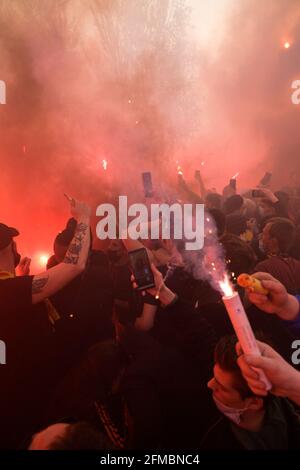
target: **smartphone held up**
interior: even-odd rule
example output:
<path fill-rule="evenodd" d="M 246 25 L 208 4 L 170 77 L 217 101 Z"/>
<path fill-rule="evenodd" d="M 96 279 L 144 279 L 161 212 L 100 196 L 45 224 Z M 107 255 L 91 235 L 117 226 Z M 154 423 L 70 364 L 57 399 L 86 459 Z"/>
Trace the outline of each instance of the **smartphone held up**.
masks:
<path fill-rule="evenodd" d="M 135 278 L 135 281 L 137 285 L 137 290 L 144 290 L 149 289 L 155 287 L 154 278 L 147 252 L 146 248 L 139 248 L 141 249 L 133 250 L 128 252 L 131 268 L 133 274 Z"/>

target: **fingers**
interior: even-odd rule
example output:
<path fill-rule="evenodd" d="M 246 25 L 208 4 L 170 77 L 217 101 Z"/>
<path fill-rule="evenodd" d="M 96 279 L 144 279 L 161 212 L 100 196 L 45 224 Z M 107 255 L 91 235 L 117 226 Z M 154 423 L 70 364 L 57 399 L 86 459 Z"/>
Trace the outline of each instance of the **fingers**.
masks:
<path fill-rule="evenodd" d="M 135 278 L 133 274 L 132 273 L 130 278 L 133 288 L 136 289 L 138 288 L 138 284 L 136 283 Z"/>
<path fill-rule="evenodd" d="M 253 274 L 253 278 L 254 277 L 261 281 L 267 280 L 271 280 L 277 282 L 278 282 L 273 276 L 268 273 L 262 272 L 257 272 Z"/>
<path fill-rule="evenodd" d="M 269 301 L 268 297 L 266 295 L 258 293 L 252 291 L 251 288 L 247 288 L 247 294 L 250 301 L 252 303 L 256 305 L 260 305 L 265 303 Z"/>
<path fill-rule="evenodd" d="M 262 356 L 267 357 L 265 356 L 274 357 L 278 357 L 279 355 L 269 345 L 263 342 L 256 339 L 256 342 L 260 351 Z M 238 357 L 244 354 L 240 343 L 239 340 L 236 344 L 236 352 Z M 249 355 L 247 357 L 256 357 L 258 356 L 253 356 Z"/>
<path fill-rule="evenodd" d="M 265 396 L 268 394 L 268 390 L 266 388 L 266 384 L 258 379 L 253 378 L 246 375 L 242 372 L 243 375 L 248 384 L 252 391 L 254 391 L 255 394 Z"/>
<path fill-rule="evenodd" d="M 65 192 L 64 195 L 68 201 L 69 201 L 72 206 L 75 206 L 75 200 L 67 194 Z"/>
<path fill-rule="evenodd" d="M 154 275 L 155 276 L 162 276 L 160 272 L 156 267 L 154 264 L 155 263 L 151 263 L 151 268 Z"/>
<path fill-rule="evenodd" d="M 263 286 L 267 289 L 272 293 L 277 294 L 282 294 L 286 292 L 286 290 L 285 288 L 279 281 L 275 280 L 263 280 L 262 282 Z"/>
<path fill-rule="evenodd" d="M 266 389 L 265 383 L 258 379 L 255 379 L 254 374 L 247 369 L 246 364 L 250 368 L 261 369 L 268 376 L 273 377 L 274 373 L 276 374 L 276 370 L 278 367 L 278 361 L 274 357 L 272 358 L 265 356 L 243 355 L 243 359 L 245 363 L 242 362 L 242 366 L 244 366 L 245 376 L 251 380 L 256 380 L 263 384 L 263 388 Z M 262 351 L 262 355 L 266 353 L 266 351 Z"/>
<path fill-rule="evenodd" d="M 272 359 L 282 359 L 281 357 L 272 347 L 265 343 L 257 340 L 256 341 L 262 356 L 265 359 L 269 358 Z"/>
<path fill-rule="evenodd" d="M 23 267 L 24 268 L 29 268 L 31 263 L 31 258 L 27 257 L 23 257 L 25 258 L 22 258 L 19 264 L 19 266 Z"/>
<path fill-rule="evenodd" d="M 243 351 L 239 341 L 238 341 L 235 346 L 237 356 L 239 357 L 240 356 L 243 354 Z"/>
<path fill-rule="evenodd" d="M 251 368 L 245 359 L 244 354 L 237 359 L 237 361 L 239 366 L 241 370 L 243 375 L 246 379 L 247 381 L 250 380 L 258 381 L 259 377 L 258 373 L 253 370 L 253 368 Z"/>
<path fill-rule="evenodd" d="M 268 395 L 268 391 L 266 389 L 265 385 L 261 382 L 254 381 L 250 380 L 247 380 L 248 385 L 255 395 L 260 396 L 266 396 Z"/>
<path fill-rule="evenodd" d="M 252 380 L 257 380 L 259 377 L 258 373 L 252 367 L 259 368 L 265 370 L 270 369 L 270 358 L 275 359 L 274 358 L 279 356 L 270 346 L 263 342 L 256 340 L 256 342 L 261 353 L 258 357 L 257 355 L 243 354 L 242 348 L 240 342 L 237 342 L 236 346 L 236 350 L 238 357 L 237 362 L 243 373 L 247 379 Z"/>
<path fill-rule="evenodd" d="M 161 273 L 155 266 L 152 262 L 151 264 L 151 267 L 153 275 L 154 275 L 154 279 L 156 287 L 156 288 L 160 290 L 162 288 L 163 284 L 163 277 Z"/>
<path fill-rule="evenodd" d="M 266 387 L 265 383 L 260 381 L 259 378 L 259 374 L 251 367 L 247 361 L 247 358 L 243 355 L 242 355 L 238 358 L 237 362 L 241 370 L 242 374 L 244 378 L 247 382 L 252 391 L 257 395 L 264 396 L 266 396 L 268 392 L 266 389 Z M 240 346 L 241 345 L 237 346 L 238 350 L 240 350 Z"/>

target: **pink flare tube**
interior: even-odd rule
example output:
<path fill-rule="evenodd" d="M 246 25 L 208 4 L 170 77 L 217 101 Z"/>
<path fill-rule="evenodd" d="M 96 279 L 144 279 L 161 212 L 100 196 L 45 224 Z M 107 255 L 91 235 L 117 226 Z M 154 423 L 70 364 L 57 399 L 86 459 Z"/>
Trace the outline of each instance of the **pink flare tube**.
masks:
<path fill-rule="evenodd" d="M 242 349 L 245 354 L 258 355 L 262 355 L 259 349 L 252 329 L 245 311 L 238 293 L 234 292 L 232 296 L 226 296 L 222 297 L 222 298 L 234 329 L 242 348 Z M 266 390 L 270 390 L 272 386 L 270 382 L 267 378 L 263 370 L 259 369 L 253 368 L 259 375 L 260 381 L 264 383 L 266 387 Z"/>

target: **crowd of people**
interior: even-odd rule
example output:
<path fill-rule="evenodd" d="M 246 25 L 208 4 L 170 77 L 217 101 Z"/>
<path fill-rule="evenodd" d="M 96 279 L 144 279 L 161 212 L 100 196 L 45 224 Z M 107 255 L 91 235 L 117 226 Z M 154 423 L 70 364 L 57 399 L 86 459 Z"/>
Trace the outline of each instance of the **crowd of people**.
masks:
<path fill-rule="evenodd" d="M 106 251 L 93 249 L 90 208 L 85 204 L 71 199 L 71 218 L 54 240 L 54 251 L 43 274 L 30 275 L 30 260 L 19 255 L 16 242 L 18 230 L 0 223 L 0 338 L 6 346 L 6 364 L 0 364 L 1 384 L 0 417 L 0 449 L 73 450 L 82 449 L 113 450 L 129 449 L 174 450 L 281 450 L 300 448 L 300 371 L 292 359 L 294 341 L 300 338 L 300 201 L 294 188 L 273 192 L 265 186 L 239 195 L 234 184 L 227 185 L 221 194 L 206 190 L 201 180 L 199 194 L 192 191 L 181 176 L 178 186 L 179 200 L 203 204 L 216 225 L 218 241 L 223 247 L 226 265 L 234 283 L 240 273 L 252 273 L 268 291 L 267 295 L 235 287 L 239 291 L 262 356 L 245 355 L 238 342 L 219 293 L 207 281 L 195 278 L 182 262 L 176 263 L 175 253 L 182 253 L 183 247 L 175 240 L 111 240 Z M 128 250 L 146 246 L 156 287 L 141 293 L 136 287 L 129 263 Z M 268 392 L 256 369 L 262 369 L 273 386 Z M 171 274 L 164 278 L 171 264 Z"/>

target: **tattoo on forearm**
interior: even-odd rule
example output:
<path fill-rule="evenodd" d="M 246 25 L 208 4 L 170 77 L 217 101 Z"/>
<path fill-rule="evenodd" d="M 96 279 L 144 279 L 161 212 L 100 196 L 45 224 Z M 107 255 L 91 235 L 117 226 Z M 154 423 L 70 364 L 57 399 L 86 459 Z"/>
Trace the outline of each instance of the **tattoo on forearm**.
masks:
<path fill-rule="evenodd" d="M 65 257 L 64 259 L 64 263 L 69 264 L 77 264 L 79 259 L 82 248 L 84 238 L 85 238 L 87 230 L 88 230 L 88 225 L 87 225 L 83 223 L 79 223 L 77 226 L 73 240 L 69 247 Z"/>
<path fill-rule="evenodd" d="M 45 286 L 48 281 L 49 277 L 45 277 L 45 278 L 34 279 L 32 283 L 32 294 L 37 294 L 41 292 Z"/>

